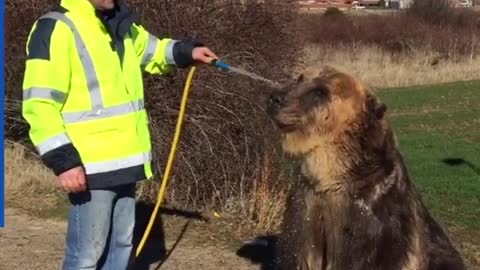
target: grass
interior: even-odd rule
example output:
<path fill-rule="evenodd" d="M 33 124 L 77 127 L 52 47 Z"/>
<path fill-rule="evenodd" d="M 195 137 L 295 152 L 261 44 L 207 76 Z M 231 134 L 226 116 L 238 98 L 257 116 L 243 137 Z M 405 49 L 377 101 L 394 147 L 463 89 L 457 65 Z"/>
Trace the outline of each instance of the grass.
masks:
<path fill-rule="evenodd" d="M 384 89 L 377 91 L 380 98 L 387 104 L 390 114 L 389 118 L 399 140 L 400 148 L 404 155 L 409 169 L 410 175 L 421 193 L 425 203 L 435 218 L 450 230 L 457 243 L 472 266 L 480 268 L 480 201 L 480 106 L 480 81 L 462 82 L 417 87 Z"/>
<path fill-rule="evenodd" d="M 480 101 L 480 82 L 462 82 L 434 86 L 388 89 L 379 91 L 379 95 L 389 108 L 391 114 L 390 119 L 398 137 L 400 145 L 409 166 L 411 175 L 421 191 L 428 206 L 435 215 L 449 225 L 465 227 L 480 231 L 480 174 L 479 170 L 480 166 L 480 109 L 477 105 Z"/>
<path fill-rule="evenodd" d="M 56 188 L 55 176 L 43 166 L 33 153 L 20 144 L 15 142 L 5 141 L 5 173 L 6 207 L 15 207 L 23 209 L 38 217 L 46 217 L 51 218 L 62 219 L 66 216 L 68 206 L 65 194 Z"/>

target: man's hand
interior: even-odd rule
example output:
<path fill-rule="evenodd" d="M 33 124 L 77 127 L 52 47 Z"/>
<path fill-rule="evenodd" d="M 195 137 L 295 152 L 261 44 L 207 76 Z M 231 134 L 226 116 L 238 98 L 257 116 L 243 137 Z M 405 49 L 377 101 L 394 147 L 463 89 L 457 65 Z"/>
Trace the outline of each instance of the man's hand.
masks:
<path fill-rule="evenodd" d="M 85 173 L 83 167 L 75 167 L 63 173 L 58 176 L 59 185 L 65 192 L 70 193 L 75 193 L 83 191 L 87 190 L 86 189 L 86 180 Z"/>
<path fill-rule="evenodd" d="M 210 64 L 213 58 L 214 59 L 218 59 L 218 58 L 209 48 L 205 47 L 197 47 L 193 49 L 192 53 L 192 57 L 194 61 L 206 64 Z"/>

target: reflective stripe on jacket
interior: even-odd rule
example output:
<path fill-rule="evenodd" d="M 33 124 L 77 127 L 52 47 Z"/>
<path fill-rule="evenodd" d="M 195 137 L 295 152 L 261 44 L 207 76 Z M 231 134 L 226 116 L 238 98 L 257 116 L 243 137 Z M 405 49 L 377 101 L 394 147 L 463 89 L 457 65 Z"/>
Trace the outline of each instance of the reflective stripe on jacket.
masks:
<path fill-rule="evenodd" d="M 23 85 L 23 105 L 22 114 L 30 126 L 29 136 L 47 166 L 53 170 L 56 175 L 76 166 L 84 165 L 87 175 L 87 181 L 90 188 L 100 188 L 129 183 L 152 177 L 151 160 L 151 146 L 147 114 L 144 107 L 144 99 L 142 70 L 152 74 L 163 74 L 170 71 L 173 66 L 184 68 L 191 64 L 191 51 L 198 43 L 168 39 L 158 39 L 132 20 L 128 9 L 122 5 L 107 19 L 102 18 L 88 0 L 61 0 L 61 9 L 46 14 L 36 21 L 28 37 L 26 68 Z M 116 17 L 124 20 L 108 24 L 108 20 L 115 21 Z"/>

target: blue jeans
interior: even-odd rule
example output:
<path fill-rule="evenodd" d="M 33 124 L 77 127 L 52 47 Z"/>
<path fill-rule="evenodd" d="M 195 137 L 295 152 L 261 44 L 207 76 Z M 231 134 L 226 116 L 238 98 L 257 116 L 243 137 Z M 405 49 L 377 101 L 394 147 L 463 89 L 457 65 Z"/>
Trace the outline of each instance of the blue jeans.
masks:
<path fill-rule="evenodd" d="M 96 269 L 113 270 L 126 270 L 132 250 L 132 245 L 133 231 L 135 223 L 135 183 L 103 190 L 89 190 L 84 192 L 69 195 L 69 199 L 71 204 L 69 212 L 65 255 L 62 270 Z"/>

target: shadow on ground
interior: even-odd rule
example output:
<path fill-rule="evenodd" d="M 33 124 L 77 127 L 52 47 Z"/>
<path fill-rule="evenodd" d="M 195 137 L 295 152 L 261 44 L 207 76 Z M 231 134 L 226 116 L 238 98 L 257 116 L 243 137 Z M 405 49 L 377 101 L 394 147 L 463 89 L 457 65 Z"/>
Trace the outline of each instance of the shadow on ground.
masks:
<path fill-rule="evenodd" d="M 479 168 L 472 163 L 462 158 L 444 158 L 446 159 L 442 159 L 442 162 L 450 166 L 459 166 L 464 165 L 468 167 L 475 173 L 478 175 L 480 175 L 480 168 Z"/>
<path fill-rule="evenodd" d="M 240 257 L 248 259 L 253 263 L 261 266 L 260 270 L 274 270 L 273 264 L 275 256 L 275 252 L 277 241 L 277 236 L 271 235 L 267 235 L 265 236 L 260 236 L 246 243 L 238 250 L 236 254 Z"/>
<path fill-rule="evenodd" d="M 151 215 L 154 209 L 154 205 L 143 202 L 137 202 L 136 209 L 136 224 L 134 229 L 133 242 L 134 247 L 133 248 L 129 270 L 149 270 L 151 269 L 150 265 L 160 263 L 155 269 L 159 269 L 161 266 L 168 258 L 172 252 L 181 240 L 189 225 L 191 220 L 197 220 L 208 221 L 200 213 L 166 208 L 160 208 L 159 212 L 153 225 L 149 235 L 138 258 L 135 258 L 136 250 L 147 227 Z M 188 219 L 188 222 L 184 225 L 180 234 L 168 253 L 166 249 L 164 227 L 161 215 L 169 215 L 182 217 Z"/>

